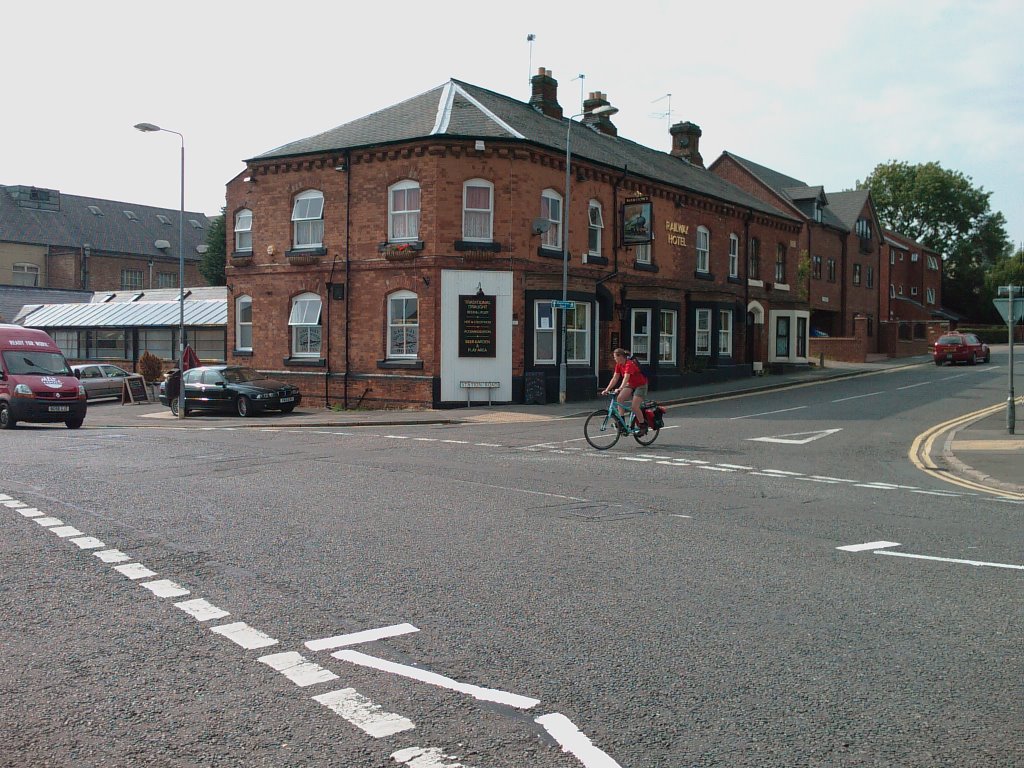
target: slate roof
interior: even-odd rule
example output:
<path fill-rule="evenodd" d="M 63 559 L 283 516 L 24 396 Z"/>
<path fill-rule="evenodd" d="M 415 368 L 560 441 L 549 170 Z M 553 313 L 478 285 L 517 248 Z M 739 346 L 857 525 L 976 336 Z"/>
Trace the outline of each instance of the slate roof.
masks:
<path fill-rule="evenodd" d="M 88 301 L 92 295 L 92 291 L 86 291 L 42 288 L 12 285 L 0 285 L 0 323 L 13 323 L 24 305 L 29 304 L 62 303 Z"/>
<path fill-rule="evenodd" d="M 557 119 L 543 115 L 527 103 L 454 79 L 441 86 L 374 113 L 316 135 L 286 144 L 249 160 L 253 162 L 404 142 L 438 136 L 466 139 L 517 141 L 565 153 L 567 130 L 571 132 L 571 151 L 574 156 L 614 169 L 627 169 L 631 176 L 658 182 L 790 220 L 800 220 L 764 202 L 708 171 L 685 160 L 616 136 L 606 135 L 574 121 L 571 126 L 567 118 Z"/>
<path fill-rule="evenodd" d="M 0 241 L 29 244 L 80 248 L 88 244 L 93 251 L 178 260 L 179 210 L 59 193 L 59 210 L 24 207 L 15 200 L 16 196 L 31 188 L 0 185 Z M 183 232 L 185 260 L 195 262 L 202 258 L 195 247 L 205 243 L 210 221 L 204 213 L 186 211 Z M 157 240 L 166 240 L 171 244 L 168 249 L 157 249 L 154 244 Z M 131 211 L 137 220 L 130 220 L 124 211 Z M 199 230 L 190 224 L 191 219 L 203 227 Z M 170 223 L 160 222 L 158 215 L 166 217 Z M 96 215 L 90 209 L 91 205 L 103 215 Z"/>
<path fill-rule="evenodd" d="M 26 327 L 49 328 L 137 327 L 178 327 L 180 319 L 179 289 L 159 289 L 145 292 L 68 292 L 85 296 L 74 302 L 26 304 L 13 321 Z M 205 286 L 186 290 L 184 313 L 186 326 L 227 326 L 227 288 L 223 286 Z"/>
<path fill-rule="evenodd" d="M 868 190 L 853 190 L 853 191 L 829 193 L 829 207 L 848 229 L 853 230 L 868 199 L 869 194 Z"/>
<path fill-rule="evenodd" d="M 825 197 L 825 204 L 822 208 L 822 224 L 845 231 L 852 230 L 852 225 L 846 225 L 842 219 L 832 209 L 832 196 L 839 193 L 829 193 L 825 194 L 823 188 L 807 185 L 804 181 L 788 176 L 730 152 L 725 151 L 721 155 L 729 157 L 781 197 L 794 201 L 813 198 L 812 190 L 820 190 Z M 793 197 L 792 192 L 800 196 Z"/>

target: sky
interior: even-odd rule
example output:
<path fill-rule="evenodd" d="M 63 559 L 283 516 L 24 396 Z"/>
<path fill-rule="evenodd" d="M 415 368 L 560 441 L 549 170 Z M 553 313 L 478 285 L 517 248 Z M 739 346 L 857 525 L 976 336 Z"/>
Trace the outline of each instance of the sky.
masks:
<path fill-rule="evenodd" d="M 35 185 L 73 194 L 178 209 L 181 144 L 177 135 L 134 131 L 135 123 L 150 122 L 185 136 L 185 209 L 215 215 L 224 204 L 225 184 L 244 168 L 244 159 L 361 117 L 456 79 L 527 101 L 530 77 L 542 66 L 552 71 L 566 116 L 580 112 L 581 91 L 601 91 L 620 111 L 612 118 L 621 136 L 663 151 L 670 150 L 669 124 L 688 120 L 702 127 L 700 150 L 707 165 L 726 150 L 831 192 L 852 188 L 881 162 L 937 162 L 992 192 L 991 208 L 1003 212 L 1014 245 L 1024 244 L 1024 66 L 1024 4 L 1016 0 L 852 0 L 848 2 L 708 2 L 636 0 L 629 2 L 408 2 L 370 3 L 177 0 L 173 3 L 55 0 L 5 4 L 2 29 L 4 114 L 0 126 L 0 184 Z"/>

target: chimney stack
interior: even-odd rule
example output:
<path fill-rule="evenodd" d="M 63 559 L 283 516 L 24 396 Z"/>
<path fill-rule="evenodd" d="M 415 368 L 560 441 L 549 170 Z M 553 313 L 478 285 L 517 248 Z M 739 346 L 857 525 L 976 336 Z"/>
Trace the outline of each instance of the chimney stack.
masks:
<path fill-rule="evenodd" d="M 671 155 L 688 160 L 692 164 L 702 168 L 704 167 L 703 159 L 699 152 L 699 140 L 702 134 L 700 127 L 690 122 L 683 122 L 672 125 L 670 131 L 672 138 L 672 146 Z"/>
<path fill-rule="evenodd" d="M 593 114 L 594 110 L 601 107 L 610 107 L 606 94 L 599 91 L 589 93 L 589 98 L 584 101 L 583 106 L 584 114 L 582 122 L 598 132 L 608 135 L 617 136 L 617 129 L 611 121 L 610 116 L 619 110 L 612 108 L 601 114 Z"/>
<path fill-rule="evenodd" d="M 557 100 L 557 82 L 551 75 L 551 71 L 540 67 L 537 74 L 531 79 L 532 95 L 528 103 L 536 110 L 547 116 L 559 119 L 563 118 L 563 111 Z"/>

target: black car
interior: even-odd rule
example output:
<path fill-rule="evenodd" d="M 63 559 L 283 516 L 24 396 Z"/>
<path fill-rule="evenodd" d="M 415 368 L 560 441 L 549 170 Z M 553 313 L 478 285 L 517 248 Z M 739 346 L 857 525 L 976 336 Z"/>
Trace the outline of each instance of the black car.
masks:
<path fill-rule="evenodd" d="M 268 410 L 277 410 L 286 413 L 291 412 L 301 402 L 301 395 L 297 387 L 265 377 L 250 367 L 219 365 L 198 367 L 187 370 L 184 375 L 186 415 L 194 411 L 216 411 L 236 413 L 244 417 Z M 176 372 L 161 383 L 159 397 L 161 404 L 169 406 L 174 414 L 178 415 L 178 400 L 179 380 Z"/>

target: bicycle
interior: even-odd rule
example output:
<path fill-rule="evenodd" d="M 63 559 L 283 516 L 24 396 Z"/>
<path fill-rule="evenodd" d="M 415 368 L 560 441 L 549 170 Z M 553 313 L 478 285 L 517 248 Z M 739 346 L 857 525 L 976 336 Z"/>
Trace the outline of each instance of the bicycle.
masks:
<path fill-rule="evenodd" d="M 612 395 L 607 410 L 598 409 L 587 418 L 584 427 L 584 434 L 588 443 L 597 450 L 606 450 L 614 446 L 622 435 L 631 434 L 636 442 L 644 447 L 655 443 L 661 428 L 650 423 L 646 435 L 641 435 L 633 426 L 635 417 L 629 406 L 619 403 L 615 395 Z M 658 408 L 656 403 L 644 402 L 643 409 Z"/>

